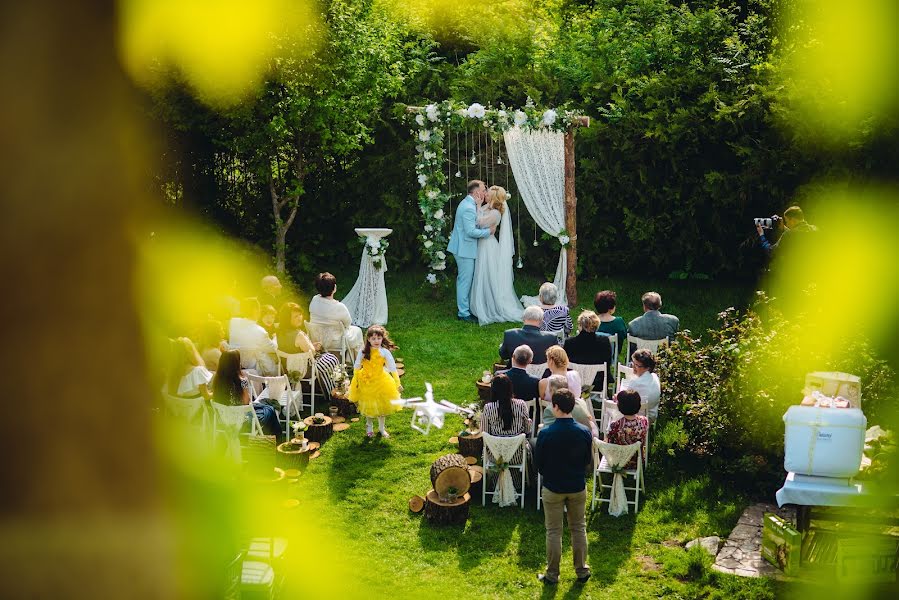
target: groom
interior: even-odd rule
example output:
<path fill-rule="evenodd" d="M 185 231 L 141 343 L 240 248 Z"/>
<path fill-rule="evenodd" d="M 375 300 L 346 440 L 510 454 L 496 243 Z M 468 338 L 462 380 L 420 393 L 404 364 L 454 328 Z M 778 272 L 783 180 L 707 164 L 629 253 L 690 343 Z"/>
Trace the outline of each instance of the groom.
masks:
<path fill-rule="evenodd" d="M 487 189 L 485 183 L 479 180 L 471 180 L 467 187 L 468 194 L 457 207 L 454 225 L 448 245 L 447 251 L 454 255 L 458 269 L 456 285 L 458 313 L 457 318 L 464 321 L 477 323 L 477 318 L 471 315 L 469 304 L 470 292 L 475 269 L 475 260 L 477 256 L 477 240 L 494 234 L 495 226 L 488 229 L 480 228 L 476 225 L 477 209 L 485 201 Z"/>

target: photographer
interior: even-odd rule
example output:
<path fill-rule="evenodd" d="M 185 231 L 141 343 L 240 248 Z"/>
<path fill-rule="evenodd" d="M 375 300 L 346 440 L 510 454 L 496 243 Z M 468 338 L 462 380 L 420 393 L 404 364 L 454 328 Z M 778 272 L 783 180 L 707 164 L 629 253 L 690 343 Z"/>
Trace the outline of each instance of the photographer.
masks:
<path fill-rule="evenodd" d="M 762 249 L 769 253 L 782 247 L 784 240 L 794 239 L 798 235 L 803 233 L 817 231 L 816 227 L 806 222 L 804 216 L 802 209 L 798 206 L 792 206 L 785 211 L 782 219 L 776 217 L 772 217 L 777 224 L 783 227 L 783 231 L 777 241 L 773 244 L 766 238 L 763 226 L 757 223 L 756 227 L 759 237 L 759 241 Z M 788 242 L 789 245 L 794 242 Z"/>

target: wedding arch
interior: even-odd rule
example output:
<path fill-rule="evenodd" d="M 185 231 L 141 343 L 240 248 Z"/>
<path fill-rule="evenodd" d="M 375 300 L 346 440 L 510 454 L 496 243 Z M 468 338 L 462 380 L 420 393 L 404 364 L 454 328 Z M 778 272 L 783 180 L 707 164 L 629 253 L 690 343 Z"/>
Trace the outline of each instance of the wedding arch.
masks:
<path fill-rule="evenodd" d="M 429 263 L 428 283 L 436 286 L 443 279 L 447 264 L 446 248 L 452 219 L 452 205 L 465 196 L 465 183 L 470 179 L 485 179 L 489 185 L 498 184 L 513 193 L 513 186 L 537 226 L 560 244 L 560 253 L 554 281 L 560 291 L 560 302 L 574 305 L 577 301 L 576 283 L 577 243 L 574 145 L 574 133 L 577 127 L 589 126 L 589 118 L 567 109 L 539 109 L 530 101 L 522 108 L 492 107 L 447 100 L 422 107 L 407 107 L 415 138 L 417 154 L 416 171 L 420 186 L 419 205 L 425 222 L 419 238 Z M 515 180 L 508 180 L 509 166 Z M 519 267 L 521 266 L 519 234 Z M 520 234 L 520 206 L 518 213 Z"/>

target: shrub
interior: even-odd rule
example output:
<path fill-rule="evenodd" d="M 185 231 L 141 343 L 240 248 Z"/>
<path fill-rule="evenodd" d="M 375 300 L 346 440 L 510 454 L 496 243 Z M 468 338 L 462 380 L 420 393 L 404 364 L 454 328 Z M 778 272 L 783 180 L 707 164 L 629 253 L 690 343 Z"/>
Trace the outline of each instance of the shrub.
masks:
<path fill-rule="evenodd" d="M 660 353 L 659 375 L 662 381 L 661 418 L 675 423 L 664 425 L 664 431 L 688 451 L 708 458 L 711 467 L 726 474 L 738 475 L 741 482 L 756 486 L 757 491 L 771 491 L 771 486 L 782 477 L 784 430 L 782 416 L 790 405 L 797 404 L 801 398 L 806 372 L 822 370 L 850 372 L 861 377 L 864 410 L 870 426 L 878 422 L 888 429 L 888 401 L 894 397 L 894 372 L 886 363 L 873 355 L 868 346 L 858 335 L 846 336 L 853 341 L 833 356 L 805 347 L 800 358 L 794 341 L 801 339 L 801 314 L 789 322 L 778 309 L 777 304 L 759 291 L 755 306 L 743 312 L 730 308 L 718 314 L 719 326 L 708 331 L 704 339 L 694 337 L 690 331 L 679 332 L 676 343 Z"/>

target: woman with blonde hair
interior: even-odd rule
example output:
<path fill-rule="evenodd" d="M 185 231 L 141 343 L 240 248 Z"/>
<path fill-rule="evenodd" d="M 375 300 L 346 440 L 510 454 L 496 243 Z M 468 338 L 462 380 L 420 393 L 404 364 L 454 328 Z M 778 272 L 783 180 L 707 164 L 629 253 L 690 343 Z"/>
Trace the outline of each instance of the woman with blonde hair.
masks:
<path fill-rule="evenodd" d="M 170 344 L 171 354 L 166 386 L 166 390 L 168 394 L 185 398 L 193 398 L 201 396 L 205 399 L 209 399 L 213 396 L 209 386 L 213 376 L 206 367 L 204 362 L 192 341 L 185 336 L 171 340 Z"/>
<path fill-rule="evenodd" d="M 478 250 L 470 297 L 470 310 L 481 325 L 499 322 L 520 322 L 523 309 L 514 288 L 513 258 L 514 254 L 511 219 L 506 201 L 509 197 L 505 189 L 499 186 L 491 186 L 488 191 L 484 205 L 478 209 L 477 225 L 482 228 L 498 227 L 498 238 L 492 235 L 478 239 Z"/>

